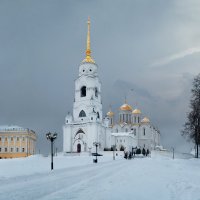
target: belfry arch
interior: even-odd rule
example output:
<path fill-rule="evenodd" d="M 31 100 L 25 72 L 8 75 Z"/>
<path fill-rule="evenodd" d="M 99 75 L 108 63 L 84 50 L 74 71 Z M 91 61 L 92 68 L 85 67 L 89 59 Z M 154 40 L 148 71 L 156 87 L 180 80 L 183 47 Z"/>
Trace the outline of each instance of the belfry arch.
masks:
<path fill-rule="evenodd" d="M 86 86 L 82 86 L 80 90 L 80 95 L 81 97 L 85 97 L 86 95 Z"/>

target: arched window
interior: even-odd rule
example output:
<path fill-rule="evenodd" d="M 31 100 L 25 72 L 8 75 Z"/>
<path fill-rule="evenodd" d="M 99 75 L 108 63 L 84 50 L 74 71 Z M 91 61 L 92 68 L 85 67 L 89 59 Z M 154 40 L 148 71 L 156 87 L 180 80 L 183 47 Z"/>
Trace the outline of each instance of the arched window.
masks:
<path fill-rule="evenodd" d="M 95 97 L 98 97 L 98 90 L 99 89 L 95 88 Z"/>
<path fill-rule="evenodd" d="M 85 134 L 83 130 L 81 129 L 79 129 L 75 135 L 74 137 L 75 139 L 78 135 L 78 138 L 82 138 L 84 136 L 81 134 Z"/>
<path fill-rule="evenodd" d="M 84 110 L 81 110 L 80 114 L 79 112 L 79 117 L 86 117 L 86 114 Z"/>
<path fill-rule="evenodd" d="M 80 95 L 81 97 L 85 97 L 86 95 L 86 86 L 82 86 L 80 91 Z"/>
<path fill-rule="evenodd" d="M 143 134 L 145 137 L 145 127 L 143 130 Z"/>
<path fill-rule="evenodd" d="M 77 134 L 81 133 L 85 134 L 82 129 L 79 129 L 77 132 Z"/>
<path fill-rule="evenodd" d="M 97 117 L 99 120 L 100 117 L 99 112 L 97 112 Z"/>

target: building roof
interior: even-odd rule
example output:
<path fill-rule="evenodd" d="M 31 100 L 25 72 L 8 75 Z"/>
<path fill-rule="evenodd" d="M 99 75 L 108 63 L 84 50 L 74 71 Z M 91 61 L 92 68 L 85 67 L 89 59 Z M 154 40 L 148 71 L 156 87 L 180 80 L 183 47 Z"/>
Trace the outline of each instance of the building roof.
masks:
<path fill-rule="evenodd" d="M 4 125 L 0 126 L 0 131 L 24 131 L 28 130 L 28 129 L 15 125 L 10 125 L 12 126 L 7 125 Z"/>
<path fill-rule="evenodd" d="M 133 136 L 131 134 L 133 133 L 131 132 L 120 132 L 116 133 L 113 133 L 110 135 L 115 136 Z"/>

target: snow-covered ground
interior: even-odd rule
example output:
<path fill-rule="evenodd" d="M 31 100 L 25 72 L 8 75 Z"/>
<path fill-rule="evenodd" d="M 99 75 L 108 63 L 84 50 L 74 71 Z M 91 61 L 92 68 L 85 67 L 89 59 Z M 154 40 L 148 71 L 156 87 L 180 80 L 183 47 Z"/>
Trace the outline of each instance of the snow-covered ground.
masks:
<path fill-rule="evenodd" d="M 103 152 L 104 156 L 98 158 L 99 162 L 96 164 L 92 162 L 93 158 L 85 154 L 78 156 L 66 156 L 60 155 L 54 158 L 54 171 L 50 171 L 50 157 L 34 156 L 27 158 L 0 160 L 0 200 L 10 199 L 11 200 L 34 200 L 38 199 L 45 200 L 78 200 L 76 199 L 85 200 L 145 200 L 200 200 L 200 160 L 194 159 L 184 159 L 176 158 L 173 160 L 170 153 L 163 153 L 153 152 L 151 157 L 145 158 L 140 157 L 130 160 L 125 160 L 122 155 L 118 155 L 114 161 L 111 152 Z"/>

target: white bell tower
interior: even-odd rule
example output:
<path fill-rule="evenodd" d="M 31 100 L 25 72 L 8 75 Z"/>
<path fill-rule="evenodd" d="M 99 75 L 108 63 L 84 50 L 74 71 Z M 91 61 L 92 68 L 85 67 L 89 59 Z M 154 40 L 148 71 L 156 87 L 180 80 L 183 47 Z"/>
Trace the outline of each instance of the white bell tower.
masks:
<path fill-rule="evenodd" d="M 79 75 L 77 79 L 75 81 L 75 99 L 73 107 L 73 112 L 74 120 L 77 121 L 97 121 L 102 121 L 102 113 L 101 92 L 101 84 L 98 77 L 97 71 L 98 67 L 95 63 L 93 59 L 91 58 L 90 39 L 90 21 L 88 18 L 88 27 L 87 40 L 86 57 L 82 62 L 79 67 Z M 90 117 L 91 113 L 96 113 L 96 117 L 91 116 Z"/>
<path fill-rule="evenodd" d="M 68 114 L 65 121 L 65 124 L 63 128 L 63 139 L 64 137 L 63 148 L 64 152 L 75 152 L 88 151 L 94 148 L 93 143 L 96 142 L 100 143 L 99 147 L 102 149 L 104 148 L 104 138 L 105 136 L 104 131 L 105 127 L 103 127 L 102 105 L 101 96 L 101 83 L 99 79 L 97 71 L 99 67 L 95 63 L 91 56 L 90 39 L 90 20 L 88 17 L 87 28 L 88 26 L 87 39 L 86 57 L 82 62 L 79 67 L 79 73 L 78 77 L 75 81 L 75 96 L 73 106 L 73 115 Z"/>

